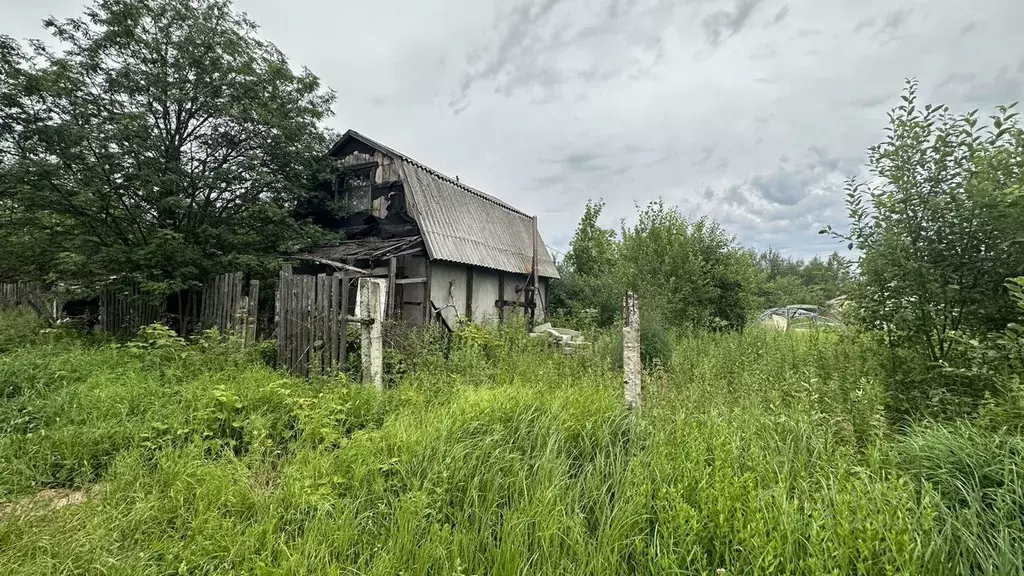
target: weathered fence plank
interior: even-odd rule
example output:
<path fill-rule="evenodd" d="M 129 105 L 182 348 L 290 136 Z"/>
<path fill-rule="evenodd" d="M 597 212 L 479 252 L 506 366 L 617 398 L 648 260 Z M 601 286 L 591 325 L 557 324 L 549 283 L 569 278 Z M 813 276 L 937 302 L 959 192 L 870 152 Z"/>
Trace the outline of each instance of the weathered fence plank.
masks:
<path fill-rule="evenodd" d="M 340 286 L 341 292 L 340 297 L 339 348 L 339 366 L 344 371 L 347 367 L 347 360 L 348 316 L 348 311 L 350 299 L 350 284 L 349 280 L 343 272 L 340 279 Z"/>
<path fill-rule="evenodd" d="M 246 302 L 246 316 L 245 329 L 243 333 L 243 341 L 248 345 L 255 344 L 257 336 L 257 325 L 260 283 L 258 280 L 250 280 L 248 296 Z"/>

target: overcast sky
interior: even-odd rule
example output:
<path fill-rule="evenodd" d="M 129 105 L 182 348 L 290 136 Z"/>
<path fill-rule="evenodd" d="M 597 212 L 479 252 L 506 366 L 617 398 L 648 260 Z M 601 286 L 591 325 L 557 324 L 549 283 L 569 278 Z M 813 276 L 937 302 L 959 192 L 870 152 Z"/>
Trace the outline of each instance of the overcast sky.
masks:
<path fill-rule="evenodd" d="M 887 110 L 897 101 L 905 77 L 918 77 L 923 98 L 964 111 L 978 107 L 987 114 L 996 105 L 1024 98 L 1024 43 L 1019 36 L 1024 14 L 1024 0 L 338 0 L 237 0 L 235 4 L 262 26 L 262 35 L 279 46 L 294 62 L 312 70 L 338 93 L 333 129 L 352 128 L 538 216 L 544 238 L 553 248 L 564 252 L 588 198 L 606 200 L 606 226 L 635 215 L 633 204 L 661 197 L 691 218 L 709 214 L 745 245 L 805 257 L 843 247 L 816 233 L 823 224 L 844 225 L 842 179 L 861 170 L 865 148 L 881 139 Z M 21 37 L 42 37 L 42 17 L 77 15 L 84 0 L 0 0 L 0 33 Z"/>

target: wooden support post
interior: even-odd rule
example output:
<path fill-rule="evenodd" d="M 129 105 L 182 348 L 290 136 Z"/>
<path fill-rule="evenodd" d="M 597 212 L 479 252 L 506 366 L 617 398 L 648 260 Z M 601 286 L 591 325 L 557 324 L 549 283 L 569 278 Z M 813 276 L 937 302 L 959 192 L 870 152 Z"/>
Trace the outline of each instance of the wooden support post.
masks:
<path fill-rule="evenodd" d="M 505 282 L 505 272 L 499 272 L 498 283 L 498 301 L 505 301 L 505 292 L 504 288 Z M 504 323 L 504 305 L 498 305 L 498 311 L 499 325 Z"/>
<path fill-rule="evenodd" d="M 245 325 L 247 322 L 247 305 L 244 301 L 244 276 L 242 272 L 238 272 L 233 275 L 232 297 L 231 320 L 233 325 L 232 330 L 235 336 L 241 336 L 244 342 Z"/>
<path fill-rule="evenodd" d="M 233 307 L 232 312 L 234 324 L 234 330 L 236 334 L 243 331 L 241 324 L 245 323 L 247 318 L 247 306 L 243 303 L 244 293 L 244 274 L 238 271 L 235 275 L 232 298 L 233 296 Z"/>
<path fill-rule="evenodd" d="M 466 313 L 467 321 L 471 323 L 474 321 L 473 302 L 474 266 L 466 266 L 467 273 L 466 286 Z"/>
<path fill-rule="evenodd" d="M 623 302 L 623 357 L 625 400 L 627 408 L 640 409 L 642 401 L 641 381 L 642 373 L 640 336 L 639 331 L 639 323 L 638 300 L 636 295 L 631 291 L 625 295 Z"/>
<path fill-rule="evenodd" d="M 378 389 L 383 389 L 383 361 L 382 324 L 384 317 L 387 284 L 385 280 L 369 278 L 360 278 L 358 282 L 360 310 L 358 316 L 362 319 L 373 319 L 370 325 L 361 324 L 361 341 L 362 379 L 363 383 L 372 385 Z"/>
<path fill-rule="evenodd" d="M 397 265 L 397 259 L 392 256 L 389 260 L 388 270 L 386 304 L 386 316 L 390 318 L 395 316 L 397 308 L 396 301 L 396 287 Z"/>
<path fill-rule="evenodd" d="M 533 232 L 532 243 L 532 253 L 530 291 L 527 295 L 527 301 L 531 305 L 529 309 L 530 319 L 529 325 L 531 330 L 535 324 L 536 305 L 538 288 L 538 231 L 537 216 L 532 216 L 532 223 Z"/>
<path fill-rule="evenodd" d="M 431 324 L 432 320 L 431 287 L 431 264 L 428 256 L 424 255 L 425 282 L 423 292 L 423 320 L 425 326 Z"/>

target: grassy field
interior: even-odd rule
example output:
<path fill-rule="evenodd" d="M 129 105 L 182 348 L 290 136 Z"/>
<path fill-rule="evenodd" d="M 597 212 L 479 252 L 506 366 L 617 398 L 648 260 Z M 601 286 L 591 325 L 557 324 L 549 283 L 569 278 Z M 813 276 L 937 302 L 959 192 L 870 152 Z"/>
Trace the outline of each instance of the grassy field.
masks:
<path fill-rule="evenodd" d="M 996 416 L 895 429 L 887 422 L 878 353 L 869 342 L 838 333 L 783 334 L 756 331 L 678 341 L 672 367 L 649 375 L 643 413 L 630 415 L 621 408 L 621 381 L 608 358 L 612 343 L 598 341 L 595 352 L 566 358 L 515 334 L 476 332 L 453 343 L 446 362 L 431 354 L 397 362 L 407 373 L 382 395 L 338 381 L 300 381 L 267 369 L 251 354 L 207 340 L 188 347 L 160 333 L 132 345 L 103 344 L 38 330 L 25 316 L 0 315 L 0 501 L 0 574 L 719 574 L 1019 574 L 1024 553 L 1024 444 L 1018 431 Z M 73 489 L 80 502 L 58 507 L 35 495 L 46 489 Z"/>

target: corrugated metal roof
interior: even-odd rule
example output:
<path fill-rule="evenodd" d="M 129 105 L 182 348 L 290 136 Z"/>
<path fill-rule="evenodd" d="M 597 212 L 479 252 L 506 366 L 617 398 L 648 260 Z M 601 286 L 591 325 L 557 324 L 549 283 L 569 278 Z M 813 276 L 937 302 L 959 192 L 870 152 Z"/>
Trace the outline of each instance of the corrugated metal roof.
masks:
<path fill-rule="evenodd" d="M 459 182 L 350 129 L 332 148 L 332 154 L 349 138 L 355 138 L 391 156 L 398 162 L 405 187 L 410 214 L 417 221 L 430 258 L 479 266 L 516 273 L 528 274 L 531 269 L 534 237 L 533 222 L 531 217 L 496 198 Z M 560 277 L 538 231 L 537 237 L 538 275 L 551 278 Z"/>

